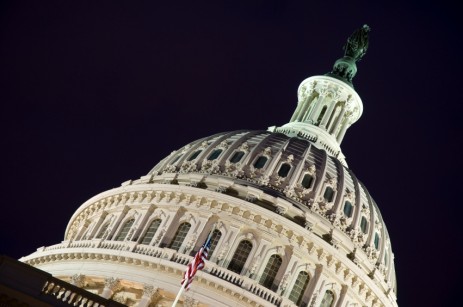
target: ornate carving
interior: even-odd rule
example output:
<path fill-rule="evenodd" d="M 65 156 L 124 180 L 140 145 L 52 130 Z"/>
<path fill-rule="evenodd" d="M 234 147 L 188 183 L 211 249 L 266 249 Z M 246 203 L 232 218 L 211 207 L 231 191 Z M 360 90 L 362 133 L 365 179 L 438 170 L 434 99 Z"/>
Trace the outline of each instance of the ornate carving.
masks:
<path fill-rule="evenodd" d="M 85 276 L 86 275 L 79 274 L 75 274 L 71 276 L 71 281 L 69 282 L 73 285 L 78 286 L 76 287 L 82 288 L 84 286 Z"/>
<path fill-rule="evenodd" d="M 105 289 L 106 288 L 114 292 L 121 288 L 120 281 L 120 279 L 112 277 L 109 277 L 104 280 Z"/>

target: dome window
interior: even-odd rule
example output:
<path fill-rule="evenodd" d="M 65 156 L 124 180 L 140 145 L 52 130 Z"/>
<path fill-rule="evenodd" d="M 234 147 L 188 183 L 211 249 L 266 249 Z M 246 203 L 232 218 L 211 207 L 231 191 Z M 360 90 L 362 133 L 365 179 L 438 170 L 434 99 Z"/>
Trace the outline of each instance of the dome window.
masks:
<path fill-rule="evenodd" d="M 197 158 L 202 151 L 203 150 L 198 150 L 192 154 L 188 159 L 188 161 L 191 161 Z"/>
<path fill-rule="evenodd" d="M 313 180 L 313 176 L 309 174 L 305 174 L 302 180 L 301 184 L 303 188 L 307 189 L 311 187 L 312 185 Z"/>
<path fill-rule="evenodd" d="M 242 158 L 244 156 L 244 152 L 242 151 L 238 151 L 234 153 L 232 157 L 231 157 L 229 161 L 232 163 L 238 163 Z"/>
<path fill-rule="evenodd" d="M 127 221 L 122 228 L 119 233 L 115 240 L 118 241 L 123 241 L 126 237 L 130 229 L 134 223 L 135 220 L 133 219 L 131 219 Z"/>
<path fill-rule="evenodd" d="M 323 196 L 326 201 L 328 202 L 332 202 L 334 197 L 334 189 L 333 191 L 332 187 L 328 186 L 326 188 Z"/>
<path fill-rule="evenodd" d="M 365 235 L 367 232 L 368 226 L 368 222 L 366 218 L 363 215 L 361 221 L 360 226 L 361 230 Z"/>
<path fill-rule="evenodd" d="M 346 216 L 350 218 L 352 216 L 353 210 L 353 205 L 348 201 L 346 201 L 344 205 L 344 207 L 343 211 L 345 215 Z"/>
<path fill-rule="evenodd" d="M 272 286 L 275 278 L 282 263 L 282 258 L 278 255 L 274 254 L 269 259 L 262 275 L 259 282 L 260 284 L 269 289 L 271 289 Z"/>
<path fill-rule="evenodd" d="M 374 245 L 377 251 L 378 250 L 379 250 L 380 237 L 379 237 L 378 233 L 375 233 Z"/>
<path fill-rule="evenodd" d="M 228 266 L 228 270 L 229 270 L 238 274 L 240 274 L 243 268 L 245 263 L 248 258 L 253 246 L 252 243 L 246 240 L 242 240 L 239 244 L 233 256 L 233 257 Z"/>
<path fill-rule="evenodd" d="M 320 305 L 320 307 L 332 307 L 334 299 L 334 293 L 332 291 L 328 290 L 327 290 L 324 295 L 323 299 Z"/>
<path fill-rule="evenodd" d="M 290 294 L 289 299 L 297 305 L 299 306 L 301 303 L 305 290 L 307 287 L 310 279 L 308 273 L 304 271 L 301 271 L 298 275 L 298 276 L 294 284 Z M 307 305 L 307 302 L 306 304 L 303 305 Z"/>
<path fill-rule="evenodd" d="M 212 234 L 211 239 L 211 241 L 209 251 L 208 253 L 210 257 L 212 255 L 222 235 L 221 231 L 217 229 L 215 229 Z"/>
<path fill-rule="evenodd" d="M 109 226 L 109 222 L 107 223 L 101 227 L 101 229 L 95 238 L 100 239 L 103 237 Z"/>
<path fill-rule="evenodd" d="M 153 221 L 152 221 L 143 237 L 141 244 L 149 244 L 154 236 L 161 222 L 161 219 L 157 219 Z"/>
<path fill-rule="evenodd" d="M 175 158 L 172 162 L 169 163 L 172 164 L 173 164 L 177 162 L 182 156 L 182 154 L 181 154 L 176 157 Z"/>
<path fill-rule="evenodd" d="M 180 248 L 188 232 L 191 227 L 191 224 L 184 222 L 178 228 L 174 236 L 174 237 L 169 246 L 169 248 L 179 251 Z"/>
<path fill-rule="evenodd" d="M 254 164 L 254 166 L 256 169 L 260 169 L 264 167 L 268 159 L 268 158 L 264 156 L 260 156 L 256 161 Z"/>
<path fill-rule="evenodd" d="M 285 163 L 281 165 L 279 170 L 278 172 L 278 176 L 283 177 L 283 178 L 287 177 L 288 174 L 291 168 L 291 166 L 287 163 Z"/>
<path fill-rule="evenodd" d="M 208 160 L 213 160 L 217 159 L 222 152 L 224 150 L 220 149 L 217 149 L 215 150 L 211 153 L 207 159 Z"/>

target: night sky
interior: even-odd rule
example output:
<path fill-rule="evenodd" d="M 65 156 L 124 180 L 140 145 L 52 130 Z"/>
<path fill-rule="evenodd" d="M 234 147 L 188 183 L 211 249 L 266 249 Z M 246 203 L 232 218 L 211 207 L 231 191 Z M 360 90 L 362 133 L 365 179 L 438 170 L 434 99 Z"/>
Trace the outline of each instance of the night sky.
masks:
<path fill-rule="evenodd" d="M 13 1 L 0 3 L 0 75 L 1 175 L 0 253 L 17 258 L 33 253 L 36 248 L 61 242 L 70 217 L 83 202 L 98 193 L 144 175 L 165 156 L 189 142 L 219 132 L 243 129 L 263 129 L 288 122 L 296 106 L 298 86 L 304 78 L 329 72 L 336 59 L 343 55 L 342 47 L 350 34 L 365 23 L 371 27 L 369 50 L 359 65 L 354 85 L 364 104 L 363 117 L 347 131 L 342 148 L 351 169 L 366 186 L 379 206 L 391 237 L 398 279 L 398 302 L 400 306 L 454 306 L 463 289 L 462 190 L 461 173 L 463 169 L 460 147 L 463 133 L 462 46 L 462 22 L 456 6 L 440 1 L 432 3 L 414 1 L 401 3 L 365 1 L 236 1 L 164 1 L 170 3 L 123 1 Z"/>

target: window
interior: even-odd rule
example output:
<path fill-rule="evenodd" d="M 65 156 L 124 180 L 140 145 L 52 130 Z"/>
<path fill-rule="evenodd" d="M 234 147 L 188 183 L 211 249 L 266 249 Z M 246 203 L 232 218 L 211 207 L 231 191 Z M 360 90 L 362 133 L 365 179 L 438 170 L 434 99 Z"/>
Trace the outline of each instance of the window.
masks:
<path fill-rule="evenodd" d="M 224 150 L 220 149 L 217 149 L 215 150 L 211 153 L 207 159 L 209 160 L 213 160 L 217 159 L 222 152 Z"/>
<path fill-rule="evenodd" d="M 256 169 L 260 169 L 263 168 L 266 163 L 268 159 L 268 158 L 264 156 L 260 156 L 256 161 L 254 164 L 254 166 Z"/>
<path fill-rule="evenodd" d="M 351 217 L 352 216 L 353 208 L 352 204 L 348 201 L 346 201 L 344 205 L 344 213 L 347 217 Z"/>
<path fill-rule="evenodd" d="M 212 234 L 210 246 L 209 253 L 209 255 L 208 260 L 211 257 L 222 235 L 222 234 L 219 229 L 215 229 Z"/>
<path fill-rule="evenodd" d="M 277 274 L 282 262 L 282 259 L 279 255 L 273 254 L 268 261 L 263 273 L 260 279 L 259 283 L 265 287 L 270 289 L 273 284 L 276 274 Z"/>
<path fill-rule="evenodd" d="M 379 250 L 380 237 L 379 237 L 378 233 L 375 233 L 374 244 L 374 245 L 377 251 L 378 250 Z"/>
<path fill-rule="evenodd" d="M 361 221 L 360 226 L 361 230 L 365 235 L 367 232 L 368 226 L 368 222 L 366 218 L 363 215 Z"/>
<path fill-rule="evenodd" d="M 329 186 L 326 187 L 326 188 L 323 196 L 326 201 L 329 202 L 333 201 L 334 194 L 334 190 Z"/>
<path fill-rule="evenodd" d="M 320 307 L 332 307 L 332 306 L 334 299 L 334 295 L 332 291 L 328 290 L 327 290 L 324 295 L 324 296 L 320 305 Z"/>
<path fill-rule="evenodd" d="M 316 124 L 318 126 L 322 120 L 327 109 L 327 108 L 326 104 L 322 109 L 318 117 Z"/>
<path fill-rule="evenodd" d="M 161 222 L 161 219 L 156 219 L 152 221 L 144 235 L 142 239 L 141 244 L 149 244 L 154 236 Z"/>
<path fill-rule="evenodd" d="M 131 219 L 126 222 L 125 223 L 119 233 L 115 240 L 118 241 L 123 241 L 126 237 L 130 229 L 134 223 L 135 220 L 133 219 Z"/>
<path fill-rule="evenodd" d="M 181 156 L 182 158 L 182 154 L 181 154 L 176 157 L 175 158 L 172 162 L 169 163 L 172 164 L 173 164 L 177 162 L 180 158 Z"/>
<path fill-rule="evenodd" d="M 229 161 L 232 163 L 236 163 L 240 161 L 244 155 L 244 152 L 242 151 L 238 151 L 234 153 L 232 157 L 231 157 Z"/>
<path fill-rule="evenodd" d="M 229 264 L 228 267 L 229 270 L 238 274 L 240 274 L 249 255 L 251 251 L 253 246 L 252 243 L 246 240 L 242 240 L 239 244 L 234 254 L 232 259 Z"/>
<path fill-rule="evenodd" d="M 279 170 L 278 172 L 278 176 L 283 177 L 287 177 L 288 174 L 291 168 L 291 166 L 289 164 L 285 163 L 281 165 Z"/>
<path fill-rule="evenodd" d="M 184 221 L 178 228 L 174 236 L 169 247 L 169 248 L 173 249 L 177 251 L 179 250 L 191 226 L 192 225 Z"/>
<path fill-rule="evenodd" d="M 100 239 L 103 237 L 109 226 L 109 222 L 105 224 L 101 227 L 101 228 L 99 232 L 95 238 Z"/>
<path fill-rule="evenodd" d="M 307 272 L 303 271 L 301 271 L 298 275 L 298 276 L 294 284 L 290 294 L 289 299 L 297 305 L 301 303 L 305 289 L 306 289 L 309 282 L 309 276 Z"/>
<path fill-rule="evenodd" d="M 313 176 L 312 176 L 309 174 L 305 174 L 302 181 L 301 185 L 306 189 L 310 188 L 312 185 L 313 180 Z"/>
<path fill-rule="evenodd" d="M 198 150 L 192 154 L 188 159 L 188 161 L 191 161 L 197 158 L 202 151 L 203 150 Z"/>

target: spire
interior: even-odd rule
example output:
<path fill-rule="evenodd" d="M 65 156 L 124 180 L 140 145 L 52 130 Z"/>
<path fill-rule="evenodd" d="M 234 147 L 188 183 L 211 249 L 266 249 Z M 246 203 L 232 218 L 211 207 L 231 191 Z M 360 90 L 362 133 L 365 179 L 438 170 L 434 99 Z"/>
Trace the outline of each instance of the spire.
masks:
<path fill-rule="evenodd" d="M 356 62 L 360 61 L 363 56 L 365 55 L 368 48 L 370 27 L 368 25 L 364 25 L 359 29 L 355 30 L 349 38 L 343 48 L 345 52 L 344 56 L 336 61 L 331 72 L 327 74 L 327 75 L 338 79 L 345 82 L 353 87 L 352 80 L 355 75 L 357 71 Z"/>

